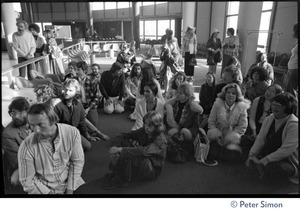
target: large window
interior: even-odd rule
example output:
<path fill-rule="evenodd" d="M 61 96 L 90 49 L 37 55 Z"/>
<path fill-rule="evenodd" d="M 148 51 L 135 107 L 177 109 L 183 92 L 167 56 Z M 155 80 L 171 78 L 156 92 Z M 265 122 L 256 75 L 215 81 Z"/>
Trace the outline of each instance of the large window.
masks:
<path fill-rule="evenodd" d="M 104 8 L 105 10 L 116 9 L 117 8 L 116 3 L 117 2 L 105 2 L 104 4 Z"/>
<path fill-rule="evenodd" d="M 125 2 L 90 2 L 91 8 L 93 10 L 103 10 L 118 9 L 131 8 L 132 6 L 132 2 L 127 2 L 123 1 Z"/>
<path fill-rule="evenodd" d="M 263 2 L 261 18 L 260 22 L 260 26 L 259 28 L 260 32 L 258 34 L 258 42 L 257 51 L 266 52 L 268 52 L 269 47 L 267 45 L 269 36 L 270 36 L 269 32 L 270 28 L 270 24 L 273 6 L 273 2 Z"/>
<path fill-rule="evenodd" d="M 165 34 L 165 30 L 168 28 L 173 30 L 174 33 L 175 27 L 175 21 L 174 19 L 168 20 L 144 20 L 140 21 L 140 37 L 141 41 L 144 41 L 148 39 L 152 40 L 156 40 L 161 39 L 161 37 Z"/>
<path fill-rule="evenodd" d="M 144 33 L 145 40 L 149 39 L 154 40 L 152 39 L 156 39 L 156 28 L 157 22 L 154 20 L 150 20 L 152 21 L 145 21 L 145 29 L 144 27 L 145 31 L 145 35 Z"/>
<path fill-rule="evenodd" d="M 238 19 L 239 9 L 239 2 L 229 2 L 227 3 L 227 7 L 226 24 L 226 29 L 231 28 L 237 30 Z"/>

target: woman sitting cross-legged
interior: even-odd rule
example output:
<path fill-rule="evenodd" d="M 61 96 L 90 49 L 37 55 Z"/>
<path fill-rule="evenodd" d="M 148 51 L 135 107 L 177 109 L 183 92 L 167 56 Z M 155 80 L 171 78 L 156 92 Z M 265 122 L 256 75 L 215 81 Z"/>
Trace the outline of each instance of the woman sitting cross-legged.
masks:
<path fill-rule="evenodd" d="M 292 182 L 299 185 L 299 155 L 298 148 L 299 144 L 298 135 L 298 118 L 293 113 L 297 107 L 297 102 L 294 96 L 287 92 L 276 95 L 271 101 L 271 108 L 273 113 L 264 120 L 260 131 L 249 153 L 249 156 L 246 162 L 247 166 L 255 166 L 261 180 L 277 180 L 287 178 Z"/>
<path fill-rule="evenodd" d="M 230 83 L 224 87 L 213 105 L 208 121 L 208 129 L 207 135 L 210 142 L 210 151 L 208 156 L 210 160 L 220 159 L 220 157 L 222 154 L 223 147 L 225 147 L 224 158 L 233 162 L 242 154 L 240 143 L 241 136 L 245 133 L 248 124 L 247 117 L 247 111 L 250 107 L 250 101 L 243 98 L 241 90 L 238 84 L 234 83 Z"/>
<path fill-rule="evenodd" d="M 163 118 L 164 116 L 164 102 L 163 102 L 159 99 L 157 95 L 158 93 L 158 88 L 156 84 L 152 82 L 145 84 L 144 88 L 141 93 L 144 97 L 141 101 L 137 102 L 135 110 L 136 114 L 136 117 L 135 124 L 132 129 L 133 130 L 139 129 L 139 128 L 143 127 L 143 118 L 145 114 L 151 111 L 157 111 Z"/>
<path fill-rule="evenodd" d="M 163 124 L 163 119 L 157 111 L 151 111 L 145 115 L 143 119 L 144 126 L 137 130 L 124 134 L 126 140 L 122 142 L 122 146 L 118 147 L 114 146 L 110 148 L 109 153 L 111 160 L 110 166 L 111 172 L 106 175 L 106 181 L 103 185 L 103 189 L 110 189 L 126 185 L 130 182 L 144 180 L 152 180 L 158 177 L 161 173 L 165 162 L 167 142 L 165 133 L 165 128 Z"/>
<path fill-rule="evenodd" d="M 194 88 L 191 84 L 187 83 L 183 83 L 178 87 L 176 97 L 169 100 L 165 103 L 166 113 L 166 126 L 168 131 L 168 135 L 172 137 L 172 139 L 176 138 L 178 141 L 182 142 L 182 147 L 188 155 L 193 155 L 194 149 L 193 142 L 198 132 L 199 126 L 199 116 L 203 113 L 203 108 L 199 104 L 194 101 L 195 98 L 194 93 Z"/>

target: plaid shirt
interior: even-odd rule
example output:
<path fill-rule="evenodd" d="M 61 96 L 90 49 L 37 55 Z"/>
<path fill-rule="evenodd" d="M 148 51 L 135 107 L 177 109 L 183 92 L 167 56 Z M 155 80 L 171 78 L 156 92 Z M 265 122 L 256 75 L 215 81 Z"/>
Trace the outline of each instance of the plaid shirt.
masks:
<path fill-rule="evenodd" d="M 87 75 L 87 76 L 84 83 L 85 95 L 85 99 L 87 104 L 85 106 L 87 105 L 87 107 L 91 107 L 91 109 L 97 109 L 99 102 L 101 95 L 102 97 L 99 87 L 100 79 L 100 75 L 95 76 L 91 75 Z"/>

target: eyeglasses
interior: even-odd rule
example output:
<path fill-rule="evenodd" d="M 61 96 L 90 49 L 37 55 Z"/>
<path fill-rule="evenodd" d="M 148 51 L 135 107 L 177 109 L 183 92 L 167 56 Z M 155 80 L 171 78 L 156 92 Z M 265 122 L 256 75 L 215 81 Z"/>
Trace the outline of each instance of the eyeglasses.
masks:
<path fill-rule="evenodd" d="M 23 112 L 17 111 L 13 111 L 8 114 L 12 117 L 16 117 L 25 115 L 28 113 L 25 111 L 21 111 Z"/>

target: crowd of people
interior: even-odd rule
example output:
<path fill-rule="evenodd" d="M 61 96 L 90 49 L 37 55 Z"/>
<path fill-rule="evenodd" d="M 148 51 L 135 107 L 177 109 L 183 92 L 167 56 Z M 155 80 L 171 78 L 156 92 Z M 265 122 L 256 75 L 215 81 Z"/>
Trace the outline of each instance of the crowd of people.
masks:
<path fill-rule="evenodd" d="M 196 54 L 197 39 L 194 27 L 188 27 L 183 39 L 184 64 L 177 41 L 170 29 L 166 29 L 166 35 L 162 37 L 162 52 L 160 56 L 162 63 L 159 76 L 154 65 L 147 63 L 143 65 L 137 62 L 134 52 L 130 51 L 128 46 L 124 45 L 110 69 L 100 73 L 100 64 L 94 63 L 89 68 L 85 61 L 69 62 L 67 71 L 52 73 L 60 76 L 60 82 L 55 83 L 51 80 L 46 84 L 41 83 L 35 86 L 36 100 L 30 102 L 24 97 L 18 97 L 12 100 L 8 111 L 13 121 L 4 128 L 2 135 L 2 147 L 8 162 L 10 183 L 14 185 L 20 184 L 28 194 L 72 194 L 85 183 L 81 177 L 85 161 L 84 156 L 92 147 L 92 143 L 100 140 L 109 141 L 110 137 L 100 130 L 98 110 L 103 108 L 104 113 L 109 115 L 113 113 L 119 114 L 127 110 L 132 112 L 129 117 L 135 122 L 130 132 L 122 134 L 120 140 L 112 141 L 108 154 L 110 162 L 102 189 L 110 189 L 126 185 L 136 180 L 153 180 L 161 174 L 166 160 L 177 162 L 189 161 L 195 157 L 195 138 L 200 134 L 208 139 L 210 147 L 208 154 L 204 159 L 206 165 L 215 166 L 219 160 L 232 164 L 242 162 L 258 171 L 260 180 L 265 180 L 271 177 L 287 178 L 292 182 L 298 184 L 298 126 L 297 95 L 286 90 L 274 82 L 274 73 L 272 67 L 267 61 L 264 52 L 260 56 L 260 61 L 249 70 L 249 76 L 246 81 L 242 78 L 240 64 L 237 58 L 239 42 L 232 28 L 227 30 L 228 37 L 222 42 L 217 37 L 219 31 L 214 29 L 207 44 L 208 52 L 208 60 L 214 61 L 209 66 L 205 81 L 199 93 L 199 102 L 195 102 L 195 94 L 193 84 L 194 66 L 189 62 Z M 13 35 L 14 45 L 20 58 L 19 62 L 33 57 L 35 52 L 42 54 L 43 39 L 39 39 L 37 26 L 31 24 L 32 37 L 26 29 L 25 22 L 17 22 L 18 33 Z M 288 77 L 296 73 L 294 64 L 298 61 L 297 49 L 293 47 Z M 216 82 L 216 64 L 222 61 L 222 75 L 221 82 Z M 19 76 L 25 76 L 22 69 Z M 291 89 L 291 84 L 284 86 Z M 31 45 L 23 45 L 25 41 Z"/>

